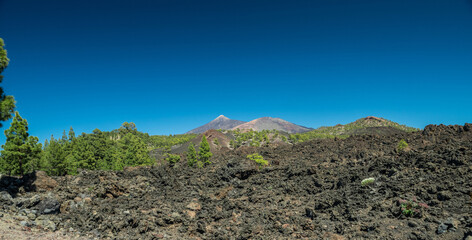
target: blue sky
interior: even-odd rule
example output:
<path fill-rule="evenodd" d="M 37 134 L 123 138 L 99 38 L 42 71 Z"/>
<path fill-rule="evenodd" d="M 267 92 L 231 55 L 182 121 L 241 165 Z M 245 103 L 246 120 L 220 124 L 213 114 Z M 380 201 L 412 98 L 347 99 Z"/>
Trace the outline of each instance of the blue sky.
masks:
<path fill-rule="evenodd" d="M 365 0 L 249 1 L 115 0 L 111 1 L 15 0 L 0 0 L 0 35 L 5 41 L 11 63 L 4 74 L 3 89 L 17 99 L 17 109 L 29 123 L 30 133 L 43 140 L 53 134 L 58 137 L 72 126 L 76 133 L 90 132 L 94 129 L 111 130 L 119 127 L 123 121 L 135 122 L 139 130 L 153 134 L 181 134 L 223 114 L 230 118 L 248 121 L 263 116 L 279 117 L 298 124 L 314 128 L 325 125 L 344 124 L 369 115 L 379 116 L 404 124 L 421 128 L 428 124 L 463 124 L 472 120 L 471 102 L 472 76 L 472 0 L 399 0 L 391 1 Z M 5 123 L 2 131 L 10 126 Z"/>

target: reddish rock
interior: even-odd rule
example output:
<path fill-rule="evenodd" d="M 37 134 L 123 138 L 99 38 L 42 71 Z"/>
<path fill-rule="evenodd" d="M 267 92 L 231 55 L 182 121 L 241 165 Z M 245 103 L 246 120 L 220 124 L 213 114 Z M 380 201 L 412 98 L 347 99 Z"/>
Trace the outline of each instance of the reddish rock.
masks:
<path fill-rule="evenodd" d="M 43 171 L 38 171 L 25 176 L 25 184 L 28 191 L 32 191 L 43 192 L 50 191 L 57 187 L 58 185 L 57 181 L 56 181 L 50 177 Z"/>
<path fill-rule="evenodd" d="M 201 205 L 199 203 L 195 202 L 192 202 L 188 204 L 187 207 L 188 209 L 196 211 L 201 210 Z"/>
<path fill-rule="evenodd" d="M 185 212 L 190 219 L 194 219 L 196 216 L 196 212 L 195 211 L 187 210 Z"/>

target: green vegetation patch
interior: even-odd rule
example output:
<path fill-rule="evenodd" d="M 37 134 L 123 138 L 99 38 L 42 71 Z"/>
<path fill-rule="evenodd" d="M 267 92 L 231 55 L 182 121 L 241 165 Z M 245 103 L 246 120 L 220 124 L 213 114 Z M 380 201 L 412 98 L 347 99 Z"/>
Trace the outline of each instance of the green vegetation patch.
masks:
<path fill-rule="evenodd" d="M 370 184 L 374 183 L 375 179 L 376 178 L 367 178 L 361 181 L 361 183 L 362 186 L 370 185 Z"/>
<path fill-rule="evenodd" d="M 397 146 L 397 150 L 399 151 L 403 151 L 407 149 L 408 147 L 408 143 L 403 139 L 402 139 L 398 142 Z"/>
<path fill-rule="evenodd" d="M 416 197 L 414 197 L 408 200 L 404 199 L 400 199 L 399 202 L 402 214 L 407 217 L 421 217 L 423 212 L 424 211 L 430 207 L 425 203 L 419 202 Z"/>
<path fill-rule="evenodd" d="M 247 158 L 257 163 L 258 164 L 260 169 L 263 167 L 268 165 L 268 161 L 263 159 L 263 157 L 257 153 L 252 154 L 248 155 L 247 154 Z"/>
<path fill-rule="evenodd" d="M 235 139 L 230 141 L 230 147 L 235 149 L 241 146 L 250 146 L 254 147 L 267 146 L 271 143 L 278 141 L 282 141 L 283 142 L 287 141 L 287 137 L 280 132 L 276 130 L 269 130 L 255 131 L 251 130 L 244 132 L 242 132 L 238 129 L 234 130 L 227 130 L 226 133 L 233 135 Z"/>
<path fill-rule="evenodd" d="M 181 156 L 180 155 L 172 154 L 167 154 L 166 161 L 168 161 L 171 166 L 172 164 L 172 166 L 179 162 L 181 160 Z"/>
<path fill-rule="evenodd" d="M 348 137 L 363 129 L 375 127 L 391 127 L 406 132 L 414 132 L 420 130 L 418 129 L 399 124 L 385 119 L 372 117 L 363 118 L 351 123 L 344 125 L 339 124 L 335 126 L 325 127 L 321 127 L 317 129 L 307 132 L 303 133 L 291 134 L 290 139 L 292 143 L 303 142 L 313 139 L 320 139 L 335 138 L 335 137 L 343 139 Z"/>

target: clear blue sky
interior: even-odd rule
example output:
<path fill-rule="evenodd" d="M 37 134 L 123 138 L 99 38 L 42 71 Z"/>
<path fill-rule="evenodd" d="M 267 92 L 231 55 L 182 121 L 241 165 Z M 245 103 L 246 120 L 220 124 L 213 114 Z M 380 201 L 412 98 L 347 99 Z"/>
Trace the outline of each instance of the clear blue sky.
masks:
<path fill-rule="evenodd" d="M 7 94 L 14 95 L 21 115 L 29 121 L 30 133 L 40 137 L 41 141 L 53 134 L 58 137 L 72 125 L 77 133 L 90 132 L 94 129 L 109 130 L 117 128 L 125 121 L 135 122 L 139 130 L 153 134 L 183 133 L 223 114 L 233 119 L 248 120 L 265 116 L 279 117 L 297 124 L 312 127 L 347 123 L 369 115 L 379 116 L 404 124 L 421 128 L 428 124 L 462 124 L 472 121 L 472 0 L 398 0 L 390 1 L 368 0 L 244 1 L 118 0 L 87 0 L 75 1 L 53 0 L 0 0 L 0 37 L 4 38 L 11 61 L 2 84 Z M 1 132 L 10 126 L 6 122 Z"/>

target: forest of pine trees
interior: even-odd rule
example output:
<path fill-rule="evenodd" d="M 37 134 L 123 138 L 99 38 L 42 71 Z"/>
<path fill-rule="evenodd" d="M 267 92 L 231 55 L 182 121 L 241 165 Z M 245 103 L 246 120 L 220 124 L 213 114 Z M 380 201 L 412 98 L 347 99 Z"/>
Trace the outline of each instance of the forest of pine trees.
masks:
<path fill-rule="evenodd" d="M 76 137 L 72 127 L 67 135 L 64 133 L 61 139 L 55 139 L 52 137 L 44 147 L 43 154 L 40 163 L 40 169 L 45 171 L 52 175 L 76 174 L 77 169 L 106 170 L 121 170 L 127 166 L 134 166 L 149 165 L 153 163 L 146 145 L 140 138 L 131 132 L 124 131 L 118 140 L 111 139 L 107 133 L 96 129 L 90 134 L 83 134 Z"/>
<path fill-rule="evenodd" d="M 127 128 L 127 123 L 123 124 L 118 140 L 111 138 L 108 133 L 96 129 L 90 134 L 83 133 L 77 137 L 71 127 L 68 134 L 64 131 L 63 136 L 59 139 L 55 139 L 52 135 L 50 139 L 45 141 L 44 147 L 39 143 L 37 137 L 28 136 L 27 129 L 27 122 L 16 112 L 15 116 L 10 128 L 5 131 L 7 138 L 5 145 L 3 145 L 2 156 L 0 159 L 0 172 L 13 175 L 22 175 L 31 171 L 40 170 L 46 171 L 50 175 L 57 175 L 76 174 L 79 169 L 102 170 L 121 170 L 127 166 L 134 166 L 151 165 L 154 161 L 150 158 L 147 144 L 138 136 L 135 127 L 131 130 Z"/>
<path fill-rule="evenodd" d="M 77 137 L 72 127 L 67 134 L 66 130 L 60 139 L 53 136 L 45 141 L 44 145 L 38 142 L 38 138 L 28 135 L 28 122 L 16 112 L 9 129 L 5 130 L 6 142 L 2 147 L 0 162 L 0 173 L 11 175 L 22 175 L 34 171 L 42 170 L 51 175 L 63 176 L 77 174 L 80 169 L 97 170 L 122 170 L 128 166 L 142 166 L 154 164 L 155 159 L 151 158 L 149 153 L 151 149 L 155 149 L 156 144 L 165 149 L 170 146 L 188 141 L 197 135 L 186 135 L 152 136 L 138 131 L 134 123 L 123 123 L 119 129 L 108 132 L 103 132 L 98 129 L 89 134 L 83 133 Z M 193 144 L 189 148 L 189 165 L 193 166 L 196 164 L 202 167 L 211 163 L 210 159 L 212 155 L 208 141 L 203 136 L 198 157 Z"/>

